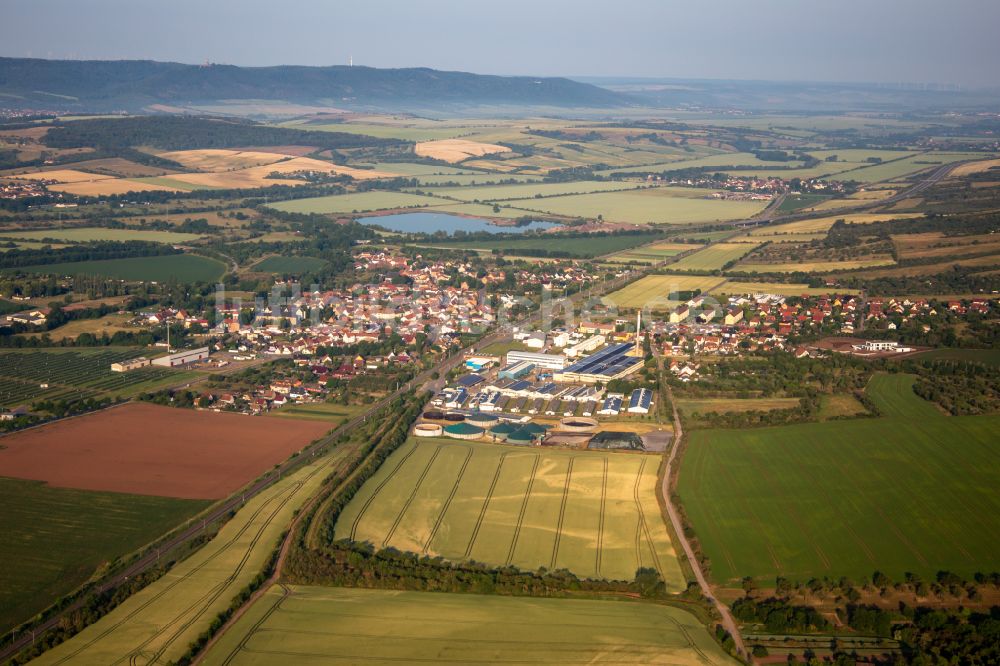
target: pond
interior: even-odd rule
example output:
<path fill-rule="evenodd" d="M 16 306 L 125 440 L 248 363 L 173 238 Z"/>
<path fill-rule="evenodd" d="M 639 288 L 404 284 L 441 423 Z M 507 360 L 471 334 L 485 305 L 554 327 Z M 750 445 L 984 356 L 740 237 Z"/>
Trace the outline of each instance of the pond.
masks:
<path fill-rule="evenodd" d="M 407 233 L 434 233 L 442 230 L 452 236 L 455 231 L 501 233 L 522 233 L 529 230 L 542 230 L 558 225 L 552 222 L 534 221 L 522 226 L 499 226 L 486 219 L 462 217 L 457 215 L 442 213 L 417 212 L 413 213 L 401 213 L 382 216 L 361 217 L 356 220 L 363 224 L 380 226 L 393 231 Z"/>

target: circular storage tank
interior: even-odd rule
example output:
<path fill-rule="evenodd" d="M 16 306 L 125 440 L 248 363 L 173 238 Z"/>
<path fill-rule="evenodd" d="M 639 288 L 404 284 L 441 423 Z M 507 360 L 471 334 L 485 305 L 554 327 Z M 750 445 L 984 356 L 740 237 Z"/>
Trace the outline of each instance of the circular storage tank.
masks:
<path fill-rule="evenodd" d="M 415 426 L 414 429 L 413 434 L 418 437 L 437 437 L 442 435 L 443 431 L 442 426 L 430 423 L 422 423 Z"/>
<path fill-rule="evenodd" d="M 509 434 L 506 439 L 506 443 L 514 445 L 527 446 L 532 445 L 537 437 L 538 436 L 524 429 L 520 429 Z"/>
<path fill-rule="evenodd" d="M 465 420 L 465 416 L 460 413 L 449 412 L 444 414 L 444 420 L 455 422 L 461 422 Z"/>
<path fill-rule="evenodd" d="M 457 423 L 443 428 L 443 434 L 448 437 L 465 440 L 473 440 L 481 438 L 486 431 L 482 428 L 466 423 Z"/>
<path fill-rule="evenodd" d="M 560 430 L 567 432 L 587 432 L 597 428 L 598 422 L 594 419 L 586 417 L 568 417 L 560 420 Z"/>
<path fill-rule="evenodd" d="M 506 441 L 509 434 L 517 430 L 516 426 L 514 426 L 508 423 L 500 423 L 489 430 L 489 435 L 499 441 Z"/>
<path fill-rule="evenodd" d="M 475 412 L 465 417 L 465 422 L 484 428 L 495 425 L 499 422 L 499 418 L 495 415 L 481 412 Z"/>
<path fill-rule="evenodd" d="M 443 420 L 445 415 L 444 412 L 438 411 L 428 411 L 423 413 L 423 418 L 429 420 Z"/>
<path fill-rule="evenodd" d="M 536 423 L 527 423 L 520 426 L 519 430 L 536 437 L 543 435 L 548 431 L 546 427 Z"/>

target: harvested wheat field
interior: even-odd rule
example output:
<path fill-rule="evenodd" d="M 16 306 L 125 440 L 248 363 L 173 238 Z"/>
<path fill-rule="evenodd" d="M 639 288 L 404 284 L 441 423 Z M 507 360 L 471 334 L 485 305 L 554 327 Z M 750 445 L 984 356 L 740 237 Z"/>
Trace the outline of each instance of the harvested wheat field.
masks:
<path fill-rule="evenodd" d="M 0 453 L 0 476 L 43 481 L 57 487 L 192 499 L 218 499 L 228 495 L 329 430 L 329 425 L 320 422 L 270 419 L 234 414 L 203 412 L 138 403 L 129 404 L 2 437 Z"/>
<path fill-rule="evenodd" d="M 394 175 L 385 172 L 352 168 L 314 159 L 297 157 L 259 166 L 204 173 L 173 174 L 170 178 L 175 181 L 210 188 L 256 188 L 280 184 L 285 185 L 301 185 L 304 181 L 288 178 L 270 178 L 271 173 L 288 174 L 306 171 L 317 171 L 332 174 L 345 174 L 357 179 L 370 179 L 388 177 Z M 272 153 L 270 157 L 280 157 Z"/>
<path fill-rule="evenodd" d="M 49 190 L 67 193 L 82 196 L 109 196 L 133 192 L 156 191 L 179 191 L 178 188 L 170 187 L 154 183 L 124 179 L 100 177 L 94 181 L 67 183 L 47 186 Z"/>
<path fill-rule="evenodd" d="M 995 169 L 1000 169 L 1000 158 L 974 162 L 958 166 L 950 174 L 950 178 L 958 178 Z"/>
<path fill-rule="evenodd" d="M 749 236 L 772 236 L 790 233 L 820 233 L 828 231 L 838 220 L 843 220 L 849 224 L 866 224 L 901 219 L 909 219 L 924 216 L 918 213 L 888 214 L 849 213 L 840 215 L 797 221 L 782 224 L 765 226 L 756 228 L 749 232 Z"/>
<path fill-rule="evenodd" d="M 288 156 L 279 153 L 256 151 L 245 151 L 218 149 L 197 149 L 175 151 L 160 153 L 159 157 L 173 161 L 192 169 L 203 171 L 222 171 L 247 168 L 275 163 Z"/>
<path fill-rule="evenodd" d="M 415 144 L 415 153 L 419 156 L 439 159 L 450 162 L 459 162 L 471 157 L 479 157 L 484 155 L 500 153 L 511 152 L 510 148 L 504 146 L 461 139 L 446 139 L 422 142 Z"/>
<path fill-rule="evenodd" d="M 32 180 L 48 180 L 55 181 L 59 183 L 69 183 L 88 182 L 108 179 L 113 177 L 107 175 L 95 174 L 73 169 L 56 169 L 48 171 L 39 171 L 11 176 L 12 178 Z"/>

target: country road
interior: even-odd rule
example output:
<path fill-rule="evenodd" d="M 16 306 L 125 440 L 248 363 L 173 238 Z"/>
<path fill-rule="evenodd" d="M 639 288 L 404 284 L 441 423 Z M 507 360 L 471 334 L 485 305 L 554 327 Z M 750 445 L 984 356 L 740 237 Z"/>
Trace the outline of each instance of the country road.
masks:
<path fill-rule="evenodd" d="M 673 503 L 670 485 L 683 435 L 682 426 L 672 392 L 668 387 L 668 394 L 673 410 L 674 437 L 667 461 L 661 489 L 666 509 L 675 533 L 679 540 L 704 597 L 711 601 L 721 616 L 722 624 L 734 641 L 738 654 L 744 658 L 748 656 L 740 631 L 728 607 L 715 596 L 690 543 L 684 532 L 678 509 Z"/>

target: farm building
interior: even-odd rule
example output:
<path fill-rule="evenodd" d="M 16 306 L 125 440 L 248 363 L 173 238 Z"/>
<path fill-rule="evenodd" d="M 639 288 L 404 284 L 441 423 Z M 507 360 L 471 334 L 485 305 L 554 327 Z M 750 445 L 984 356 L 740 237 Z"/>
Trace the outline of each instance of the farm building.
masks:
<path fill-rule="evenodd" d="M 649 389 L 641 388 L 633 391 L 630 396 L 627 412 L 635 414 L 648 414 L 651 406 L 652 398 L 652 393 Z"/>
<path fill-rule="evenodd" d="M 604 416 L 617 416 L 621 410 L 622 404 L 624 397 L 622 394 L 608 394 L 603 402 L 598 414 Z"/>
<path fill-rule="evenodd" d="M 451 409 L 456 409 L 461 408 L 468 398 L 468 393 L 464 388 L 453 392 L 447 399 L 447 400 L 444 404 L 445 407 Z"/>
<path fill-rule="evenodd" d="M 182 351 L 152 360 L 152 365 L 171 367 L 176 367 L 206 359 L 210 356 L 208 346 L 195 349 Z"/>
<path fill-rule="evenodd" d="M 118 362 L 112 363 L 110 367 L 112 372 L 126 372 L 143 367 L 149 366 L 151 362 L 147 357 L 138 357 L 137 358 L 129 359 Z"/>

